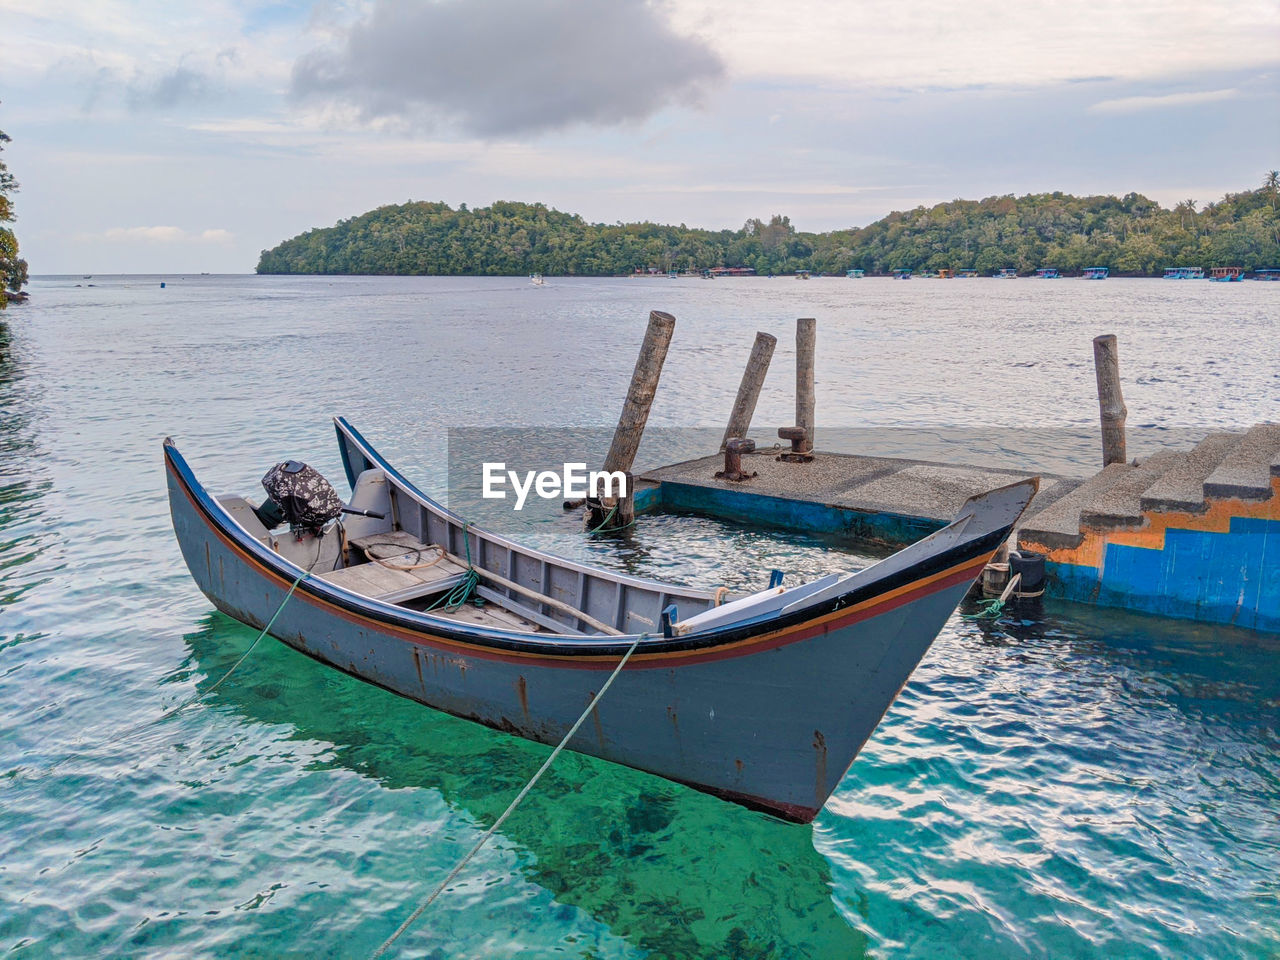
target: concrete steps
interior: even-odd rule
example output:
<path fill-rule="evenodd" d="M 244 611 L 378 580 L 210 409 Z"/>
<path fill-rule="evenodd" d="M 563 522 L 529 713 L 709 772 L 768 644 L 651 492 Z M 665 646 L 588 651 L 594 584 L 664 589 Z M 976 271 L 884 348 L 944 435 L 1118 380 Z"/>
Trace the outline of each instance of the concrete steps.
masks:
<path fill-rule="evenodd" d="M 1271 478 L 1280 475 L 1280 424 L 1261 424 L 1244 433 L 1215 433 L 1207 436 L 1189 452 L 1162 451 L 1137 464 L 1112 464 L 1052 504 L 1023 520 L 1018 539 L 1053 549 L 1075 549 L 1082 542 L 1085 528 L 1096 530 L 1139 527 L 1145 523 L 1144 512 L 1177 512 L 1202 513 L 1208 509 L 1208 500 L 1229 498 L 1263 501 L 1272 495 Z"/>
<path fill-rule="evenodd" d="M 1188 454 L 1177 451 L 1161 451 L 1134 466 L 1081 507 L 1080 520 L 1082 524 L 1094 528 L 1110 528 L 1135 526 L 1143 523 L 1142 508 L 1142 496 L 1152 485 L 1161 481 L 1173 470 L 1183 466 L 1188 461 Z"/>
<path fill-rule="evenodd" d="M 1236 448 L 1232 450 L 1204 481 L 1203 487 L 1205 496 L 1217 499 L 1235 498 L 1247 500 L 1266 500 L 1271 494 L 1271 476 L 1280 474 L 1276 469 L 1280 461 L 1280 424 L 1259 424 L 1245 434 Z"/>
<path fill-rule="evenodd" d="M 1219 466 L 1228 455 L 1239 447 L 1244 434 L 1223 432 L 1208 435 L 1187 454 L 1181 463 L 1173 466 L 1144 492 L 1141 498 L 1141 509 L 1152 511 L 1156 510 L 1199 513 L 1207 509 L 1204 486 L 1207 479 Z"/>
<path fill-rule="evenodd" d="M 1024 520 L 1018 535 L 1019 541 L 1028 540 L 1052 549 L 1072 549 L 1079 546 L 1083 538 L 1081 527 L 1081 515 L 1083 510 L 1091 508 L 1109 490 L 1126 479 L 1134 469 L 1128 464 L 1112 464 L 1045 509 Z"/>

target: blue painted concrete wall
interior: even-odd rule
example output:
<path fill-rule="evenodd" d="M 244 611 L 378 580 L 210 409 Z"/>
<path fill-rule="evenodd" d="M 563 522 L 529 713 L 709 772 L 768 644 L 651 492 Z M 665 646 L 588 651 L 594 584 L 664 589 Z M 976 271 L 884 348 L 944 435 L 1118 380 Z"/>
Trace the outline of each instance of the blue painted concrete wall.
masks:
<path fill-rule="evenodd" d="M 1049 562 L 1050 594 L 1067 599 L 1152 612 L 1166 616 L 1230 624 L 1256 630 L 1280 632 L 1280 521 L 1255 518 L 1233 518 L 1226 532 L 1171 529 L 1165 533 L 1163 549 L 1107 543 L 1101 568 Z"/>

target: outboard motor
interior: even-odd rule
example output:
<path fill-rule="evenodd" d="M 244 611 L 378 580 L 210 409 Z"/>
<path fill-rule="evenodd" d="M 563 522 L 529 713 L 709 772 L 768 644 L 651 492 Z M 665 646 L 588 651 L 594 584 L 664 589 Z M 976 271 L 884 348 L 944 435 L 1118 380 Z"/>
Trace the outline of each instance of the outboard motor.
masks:
<path fill-rule="evenodd" d="M 287 520 L 294 533 L 319 535 L 325 525 L 339 516 L 344 510 L 343 501 L 331 485 L 317 470 L 302 462 L 290 460 L 276 464 L 262 479 L 262 484 L 269 498 L 254 512 L 269 531 Z"/>

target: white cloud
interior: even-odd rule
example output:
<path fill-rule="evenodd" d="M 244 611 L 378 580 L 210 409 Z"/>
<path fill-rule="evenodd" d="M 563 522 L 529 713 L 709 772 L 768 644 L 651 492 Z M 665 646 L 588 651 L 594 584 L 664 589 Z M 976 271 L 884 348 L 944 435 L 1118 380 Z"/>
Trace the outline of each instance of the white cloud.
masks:
<path fill-rule="evenodd" d="M 701 31 L 725 59 L 734 78 L 794 79 L 845 86 L 896 88 L 1039 85 L 1087 78 L 1146 79 L 1211 70 L 1242 69 L 1280 62 L 1280 4 L 1270 0 L 1082 0 L 1068 4 L 1027 0 L 970 0 L 958 6 L 951 0 L 863 0 L 835 5 L 827 0 L 678 0 L 672 5 L 676 29 Z"/>
<path fill-rule="evenodd" d="M 1129 113 L 1152 109 L 1175 107 L 1232 99 L 1239 95 L 1238 90 L 1231 88 L 1218 90 L 1177 93 L 1154 96 L 1135 96 L 1101 101 L 1092 105 L 1088 108 L 1090 112 L 1105 113 Z"/>
<path fill-rule="evenodd" d="M 107 239 L 116 240 L 142 240 L 168 243 L 183 240 L 186 236 L 185 232 L 178 227 L 168 226 L 138 226 L 126 228 L 120 227 L 107 229 L 103 234 Z"/>
<path fill-rule="evenodd" d="M 212 0 L 188 4 L 155 0 L 0 0 L 0 11 L 13 35 L 6 35 L 6 55 L 0 59 L 0 84 L 11 89 L 36 84 L 46 88 L 73 85 L 89 93 L 88 106 L 101 109 L 104 94 L 119 96 L 132 107 L 169 107 L 225 89 L 250 96 L 284 89 L 292 61 L 306 42 L 301 30 L 286 23 L 255 27 L 258 0 Z"/>
<path fill-rule="evenodd" d="M 153 226 L 117 227 L 108 229 L 99 234 L 90 234 L 82 235 L 77 239 L 88 240 L 106 239 L 116 241 L 140 241 L 165 244 L 182 243 L 230 243 L 234 238 L 234 234 L 227 230 L 219 228 L 206 229 L 198 232 L 189 232 L 176 226 L 159 225 Z"/>

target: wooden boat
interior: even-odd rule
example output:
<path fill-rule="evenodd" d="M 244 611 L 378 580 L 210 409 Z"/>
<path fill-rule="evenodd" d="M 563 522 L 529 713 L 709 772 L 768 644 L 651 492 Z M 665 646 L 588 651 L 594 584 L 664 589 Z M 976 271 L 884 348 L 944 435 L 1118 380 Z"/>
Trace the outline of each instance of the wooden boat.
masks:
<path fill-rule="evenodd" d="M 970 499 L 950 525 L 864 570 L 724 600 L 720 591 L 693 589 L 611 573 L 533 550 L 471 525 L 415 488 L 341 417 L 335 421 L 351 495 L 348 508 L 367 512 L 313 535 L 269 531 L 244 497 L 210 495 L 170 439 L 163 444 L 172 521 L 184 558 L 197 584 L 219 611 L 260 629 L 278 612 L 271 635 L 320 661 L 435 708 L 543 743 L 559 743 L 633 643 L 636 650 L 569 748 L 647 771 L 794 822 L 809 822 L 820 810 L 977 575 L 1009 533 L 1038 485 L 1033 478 Z M 471 576 L 484 606 L 439 604 Z"/>

